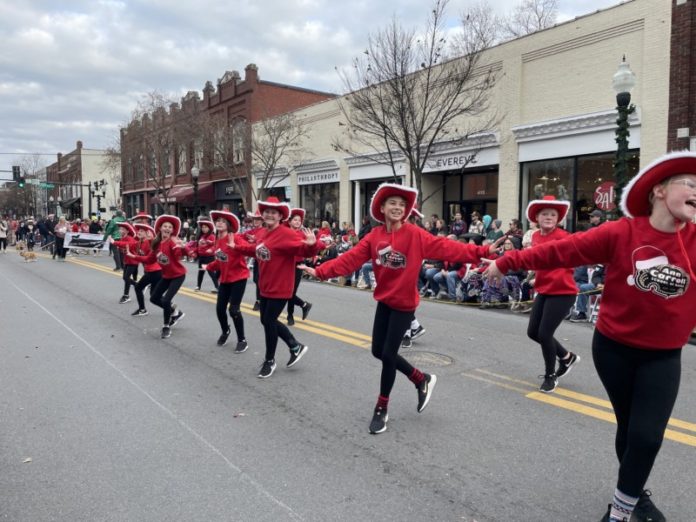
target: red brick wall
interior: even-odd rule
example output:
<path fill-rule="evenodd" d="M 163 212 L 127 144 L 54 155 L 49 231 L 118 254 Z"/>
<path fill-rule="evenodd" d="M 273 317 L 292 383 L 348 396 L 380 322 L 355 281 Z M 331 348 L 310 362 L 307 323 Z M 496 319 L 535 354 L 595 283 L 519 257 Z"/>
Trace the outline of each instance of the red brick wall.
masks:
<path fill-rule="evenodd" d="M 689 149 L 689 138 L 677 138 L 677 128 L 690 128 L 690 135 L 696 136 L 696 0 L 689 0 L 677 6 L 677 0 L 672 0 L 672 27 L 671 44 L 669 109 L 667 145 L 668 151 Z"/>
<path fill-rule="evenodd" d="M 304 107 L 332 98 L 334 96 L 319 92 L 306 90 L 265 82 L 260 82 L 258 86 L 256 94 L 253 98 L 251 112 L 251 121 L 257 121 L 265 118 L 292 111 Z"/>

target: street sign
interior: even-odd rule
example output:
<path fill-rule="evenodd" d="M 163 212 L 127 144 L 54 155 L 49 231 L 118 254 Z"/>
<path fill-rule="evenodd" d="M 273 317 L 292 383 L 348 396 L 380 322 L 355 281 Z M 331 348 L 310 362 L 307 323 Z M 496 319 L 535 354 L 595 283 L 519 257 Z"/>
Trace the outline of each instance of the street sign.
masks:
<path fill-rule="evenodd" d="M 40 188 L 45 189 L 51 189 L 55 188 L 55 185 L 51 183 L 40 182 Z"/>
<path fill-rule="evenodd" d="M 29 184 L 34 185 L 38 185 L 40 184 L 40 180 L 35 178 L 28 178 L 30 179 L 26 179 L 26 183 Z"/>

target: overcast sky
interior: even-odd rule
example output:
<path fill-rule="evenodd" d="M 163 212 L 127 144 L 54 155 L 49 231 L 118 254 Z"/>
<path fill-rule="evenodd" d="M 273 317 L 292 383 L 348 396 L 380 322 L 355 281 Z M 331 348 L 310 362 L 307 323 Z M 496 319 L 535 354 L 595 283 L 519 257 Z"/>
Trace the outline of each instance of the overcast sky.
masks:
<path fill-rule="evenodd" d="M 54 161 L 56 152 L 71 152 L 80 139 L 86 148 L 104 148 L 114 143 L 119 129 L 144 93 L 159 90 L 179 98 L 189 90 L 201 91 L 207 79 L 214 83 L 228 70 L 243 70 L 248 63 L 257 63 L 261 79 L 338 93 L 343 89 L 334 68 L 344 66 L 364 49 L 368 34 L 384 26 L 394 14 L 407 26 L 421 27 L 431 4 L 428 0 L 201 0 L 73 0 L 0 0 L 0 170 L 8 170 L 21 154 L 42 153 L 46 165 Z M 559 0 L 559 22 L 620 3 L 616 0 Z M 451 0 L 448 13 L 454 26 L 460 13 L 470 4 L 470 0 Z M 489 0 L 500 15 L 510 10 L 517 2 L 513 0 Z"/>

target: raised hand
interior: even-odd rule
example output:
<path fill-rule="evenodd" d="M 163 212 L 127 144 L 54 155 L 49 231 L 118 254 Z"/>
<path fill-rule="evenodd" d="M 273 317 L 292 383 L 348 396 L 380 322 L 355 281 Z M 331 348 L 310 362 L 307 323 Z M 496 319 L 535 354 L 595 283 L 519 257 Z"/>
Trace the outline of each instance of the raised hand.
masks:
<path fill-rule="evenodd" d="M 311 246 L 312 245 L 316 244 L 317 240 L 317 239 L 314 233 L 309 229 L 305 227 L 302 227 L 302 231 L 305 236 L 305 238 L 304 243 Z"/>
<path fill-rule="evenodd" d="M 227 237 L 228 237 L 228 243 L 227 243 L 230 248 L 234 248 L 235 246 L 234 234 L 229 233 Z"/>
<path fill-rule="evenodd" d="M 316 270 L 312 267 L 310 267 L 304 264 L 300 264 L 296 266 L 299 268 L 309 275 L 316 278 Z"/>

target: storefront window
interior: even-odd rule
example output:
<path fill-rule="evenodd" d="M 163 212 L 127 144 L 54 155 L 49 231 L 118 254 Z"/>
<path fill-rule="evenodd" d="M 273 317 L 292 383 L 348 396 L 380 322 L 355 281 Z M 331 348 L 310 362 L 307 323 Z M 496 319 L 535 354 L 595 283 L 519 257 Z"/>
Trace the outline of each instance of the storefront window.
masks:
<path fill-rule="evenodd" d="M 573 158 L 567 158 L 525 163 L 523 166 L 523 175 L 527 185 L 526 199 L 523 203 L 522 209 L 526 209 L 528 202 L 537 199 L 541 199 L 545 196 L 550 195 L 554 196 L 557 200 L 571 201 L 570 216 L 574 211 L 572 200 L 573 178 L 573 172 L 574 162 Z M 566 228 L 568 225 L 568 221 L 566 221 Z"/>
<path fill-rule="evenodd" d="M 304 185 L 300 187 L 300 195 L 301 207 L 306 210 L 306 216 L 307 224 L 312 227 L 320 227 L 322 221 L 328 221 L 330 224 L 338 220 L 337 216 L 339 208 L 339 183 L 322 183 L 324 184 Z"/>

